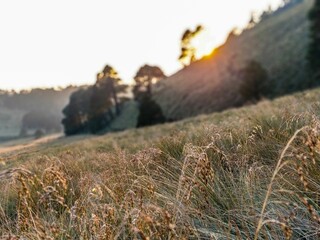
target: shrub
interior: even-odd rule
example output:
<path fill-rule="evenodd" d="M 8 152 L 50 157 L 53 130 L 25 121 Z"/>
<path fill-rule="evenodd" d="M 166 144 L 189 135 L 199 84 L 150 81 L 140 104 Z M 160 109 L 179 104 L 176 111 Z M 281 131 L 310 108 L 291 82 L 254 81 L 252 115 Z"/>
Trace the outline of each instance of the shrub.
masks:
<path fill-rule="evenodd" d="M 252 60 L 247 63 L 247 65 L 241 70 L 240 71 L 240 77 L 241 81 L 240 88 L 240 94 L 241 94 L 245 101 L 259 101 L 267 92 L 267 88 L 266 86 L 268 78 L 268 74 L 266 70 L 263 68 L 259 62 Z"/>
<path fill-rule="evenodd" d="M 138 121 L 137 127 L 141 127 L 155 125 L 155 124 L 164 123 L 166 119 L 165 118 L 162 112 L 161 108 L 149 95 L 145 95 L 140 101 Z"/>
<path fill-rule="evenodd" d="M 34 134 L 35 139 L 38 139 L 44 136 L 44 134 L 45 134 L 43 130 L 39 129 L 38 128 Z"/>

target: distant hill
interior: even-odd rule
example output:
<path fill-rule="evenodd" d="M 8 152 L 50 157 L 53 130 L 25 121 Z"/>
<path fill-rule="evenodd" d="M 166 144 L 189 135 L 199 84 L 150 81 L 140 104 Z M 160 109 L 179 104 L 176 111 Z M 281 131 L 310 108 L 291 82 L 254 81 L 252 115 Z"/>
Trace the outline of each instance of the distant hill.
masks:
<path fill-rule="evenodd" d="M 242 68 L 247 61 L 252 59 L 261 63 L 264 68 L 268 71 L 269 77 L 269 88 L 271 89 L 269 97 L 274 97 L 293 92 L 306 88 L 307 86 L 308 73 L 305 58 L 307 51 L 309 35 L 309 23 L 307 18 L 307 14 L 313 4 L 313 0 L 305 0 L 303 1 L 294 1 L 295 3 L 280 9 L 264 19 L 254 27 L 246 30 L 239 36 L 230 36 L 224 45 L 215 50 L 212 55 L 195 62 L 160 83 L 155 90 L 155 99 L 161 106 L 167 118 L 175 120 L 193 116 L 203 113 L 207 113 L 224 110 L 224 109 L 241 105 L 243 102 L 238 90 L 239 86 L 239 78 L 237 72 Z"/>
<path fill-rule="evenodd" d="M 57 123 L 55 124 L 60 124 L 62 117 L 62 110 L 67 104 L 69 100 L 69 97 L 73 91 L 79 88 L 71 86 L 64 89 L 59 90 L 51 89 L 34 89 L 30 91 L 22 91 L 18 93 L 7 92 L 5 91 L 0 91 L 0 141 L 7 138 L 14 137 L 19 135 L 21 129 L 21 125 L 23 117 L 28 113 L 38 112 L 42 114 L 47 115 Z"/>

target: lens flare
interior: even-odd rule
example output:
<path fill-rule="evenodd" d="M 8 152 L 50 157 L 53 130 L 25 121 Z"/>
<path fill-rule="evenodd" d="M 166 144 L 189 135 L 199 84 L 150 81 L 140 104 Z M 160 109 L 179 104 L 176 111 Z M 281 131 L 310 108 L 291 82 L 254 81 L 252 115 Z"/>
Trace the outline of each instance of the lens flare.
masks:
<path fill-rule="evenodd" d="M 212 35 L 209 30 L 205 29 L 202 31 L 193 38 L 191 43 L 195 50 L 195 54 L 197 59 L 207 56 L 211 54 L 215 48 L 216 44 L 214 37 Z"/>

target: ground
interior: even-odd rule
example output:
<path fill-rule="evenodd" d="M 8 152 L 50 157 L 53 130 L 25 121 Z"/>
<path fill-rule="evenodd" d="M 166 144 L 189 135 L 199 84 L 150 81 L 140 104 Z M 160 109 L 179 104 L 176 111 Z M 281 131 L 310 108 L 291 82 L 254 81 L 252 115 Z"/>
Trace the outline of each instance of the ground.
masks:
<path fill-rule="evenodd" d="M 320 190 L 320 120 L 320 88 L 271 101 L 266 100 L 256 105 L 187 119 L 183 121 L 99 136 L 85 135 L 68 138 L 49 139 L 45 142 L 30 143 L 29 147 L 0 154 L 0 209 L 0 236 L 12 235 L 29 239 L 48 237 L 55 239 L 221 239 L 229 238 L 250 239 L 300 238 L 317 239 L 320 233 L 320 208 L 318 199 Z"/>

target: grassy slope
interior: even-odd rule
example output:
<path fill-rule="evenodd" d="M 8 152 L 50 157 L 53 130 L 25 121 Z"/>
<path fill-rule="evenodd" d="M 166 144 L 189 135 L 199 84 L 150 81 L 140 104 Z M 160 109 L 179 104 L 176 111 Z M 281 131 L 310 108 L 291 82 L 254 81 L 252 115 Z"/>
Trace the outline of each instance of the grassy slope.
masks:
<path fill-rule="evenodd" d="M 98 137 L 84 136 L 65 138 L 21 152 L 14 152 L 2 156 L 0 167 L 0 201 L 0 235 L 14 234 L 32 239 L 38 237 L 49 236 L 58 239 L 72 238 L 95 239 L 127 238 L 148 239 L 161 239 L 202 238 L 206 239 L 245 238 L 253 239 L 255 235 L 260 238 L 274 239 L 292 235 L 296 239 L 305 236 L 309 239 L 318 239 L 320 226 L 319 215 L 320 170 L 319 143 L 320 135 L 319 122 L 320 110 L 319 99 L 320 89 L 281 98 L 273 102 L 265 101 L 253 106 L 187 119 L 181 122 L 110 134 Z M 280 154 L 296 130 L 306 126 L 291 143 L 280 163 L 287 163 L 280 168 L 276 167 Z M 278 171 L 271 189 L 267 188 L 274 170 Z M 260 213 L 264 202 L 267 203 L 261 219 Z M 259 225 L 259 219 L 263 220 L 264 226 Z"/>
<path fill-rule="evenodd" d="M 177 119 L 193 116 L 203 113 L 209 113 L 215 111 L 219 111 L 237 105 L 242 101 L 237 89 L 239 83 L 237 75 L 237 70 L 241 69 L 247 60 L 254 59 L 260 62 L 268 71 L 270 78 L 270 82 L 273 95 L 281 95 L 285 92 L 291 92 L 302 88 L 306 83 L 306 65 L 305 58 L 308 41 L 309 24 L 307 20 L 307 13 L 312 5 L 313 0 L 307 0 L 302 4 L 300 4 L 282 13 L 263 21 L 254 28 L 246 31 L 238 37 L 229 40 L 225 45 L 220 48 L 210 57 L 194 63 L 175 74 L 164 81 L 155 94 L 155 98 L 159 103 L 163 109 L 165 114 L 168 118 Z"/>
<path fill-rule="evenodd" d="M 121 114 L 116 118 L 112 121 L 107 131 L 117 132 L 118 131 L 123 131 L 123 130 L 136 128 L 139 112 L 138 104 L 134 101 L 130 100 L 132 101 L 125 102 Z"/>

